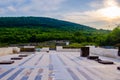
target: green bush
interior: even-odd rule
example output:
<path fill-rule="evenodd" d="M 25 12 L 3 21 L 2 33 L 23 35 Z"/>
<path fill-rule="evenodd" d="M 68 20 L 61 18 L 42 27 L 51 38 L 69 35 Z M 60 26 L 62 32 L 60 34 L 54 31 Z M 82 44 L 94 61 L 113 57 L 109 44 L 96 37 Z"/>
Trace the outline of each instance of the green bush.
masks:
<path fill-rule="evenodd" d="M 82 45 L 78 43 L 73 43 L 67 46 L 63 46 L 63 48 L 78 48 L 82 47 Z"/>

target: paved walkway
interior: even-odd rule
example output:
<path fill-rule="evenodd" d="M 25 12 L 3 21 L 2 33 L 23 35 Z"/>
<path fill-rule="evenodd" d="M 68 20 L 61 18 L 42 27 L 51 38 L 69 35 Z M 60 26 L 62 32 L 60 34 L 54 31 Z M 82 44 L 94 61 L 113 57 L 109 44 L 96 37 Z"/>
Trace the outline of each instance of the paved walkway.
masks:
<path fill-rule="evenodd" d="M 117 71 L 117 66 L 119 66 L 120 64 L 120 60 L 112 59 L 113 58 L 99 57 L 102 59 L 110 60 L 114 62 L 116 64 L 112 65 L 104 65 L 96 62 L 96 61 L 85 59 L 87 58 L 80 57 L 79 58 L 80 54 L 79 52 L 60 52 L 50 51 L 49 53 L 43 52 L 36 52 L 35 54 L 31 54 L 27 57 L 26 57 L 21 60 L 16 60 L 15 63 L 14 63 L 10 65 L 0 65 L 0 80 L 120 80 L 120 72 L 118 69 Z M 2 57 L 0 57 L 0 60 L 4 60 L 9 59 L 12 57 L 18 56 L 18 54 L 14 54 L 16 55 L 10 55 Z"/>

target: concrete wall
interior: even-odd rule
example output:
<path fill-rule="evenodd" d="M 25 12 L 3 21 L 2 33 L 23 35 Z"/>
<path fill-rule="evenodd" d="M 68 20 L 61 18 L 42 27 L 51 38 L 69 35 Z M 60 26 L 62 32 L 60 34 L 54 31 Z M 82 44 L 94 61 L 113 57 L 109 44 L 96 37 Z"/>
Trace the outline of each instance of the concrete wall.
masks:
<path fill-rule="evenodd" d="M 35 48 L 35 46 L 25 46 L 22 48 Z"/>
<path fill-rule="evenodd" d="M 44 52 L 49 51 L 49 47 L 44 47 L 39 51 Z"/>
<path fill-rule="evenodd" d="M 107 57 L 116 58 L 120 58 L 118 55 L 118 50 L 116 49 L 110 49 L 98 48 L 94 48 L 90 47 L 90 54 L 93 54 Z"/>
<path fill-rule="evenodd" d="M 20 52 L 20 48 L 16 47 L 9 47 L 13 49 L 13 53 L 19 53 Z"/>
<path fill-rule="evenodd" d="M 16 47 L 7 47 L 5 48 L 0 48 L 0 56 L 7 55 L 7 54 L 11 54 L 20 52 L 20 48 Z"/>
<path fill-rule="evenodd" d="M 61 52 L 80 52 L 82 50 L 78 49 L 63 49 L 63 47 L 61 46 L 56 46 L 56 51 Z"/>
<path fill-rule="evenodd" d="M 13 53 L 13 49 L 11 48 L 0 48 L 0 56 L 7 55 L 8 54 L 12 54 Z"/>

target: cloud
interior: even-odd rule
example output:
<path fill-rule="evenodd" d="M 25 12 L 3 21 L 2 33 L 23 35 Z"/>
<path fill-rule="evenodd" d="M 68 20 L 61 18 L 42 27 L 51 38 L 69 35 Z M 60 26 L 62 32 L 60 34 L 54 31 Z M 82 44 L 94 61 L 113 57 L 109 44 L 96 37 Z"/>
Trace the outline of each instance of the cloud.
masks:
<path fill-rule="evenodd" d="M 7 8 L 9 11 L 16 12 L 18 10 L 16 8 L 12 6 L 8 6 Z"/>
<path fill-rule="evenodd" d="M 0 13 L 4 12 L 3 11 L 1 7 L 0 9 Z"/>
<path fill-rule="evenodd" d="M 117 0 L 104 0 L 104 6 L 106 7 L 110 6 L 114 6 L 117 5 L 118 6 Z"/>
<path fill-rule="evenodd" d="M 57 10 L 59 8 L 59 4 L 64 0 L 48 0 L 50 1 L 46 0 L 32 0 L 31 3 L 30 3 L 27 5 L 23 6 L 23 10 L 26 11 L 32 11 L 30 10 L 35 11 L 46 11 Z"/>
<path fill-rule="evenodd" d="M 0 6 L 5 7 L 12 5 L 15 6 L 19 6 L 25 2 L 27 1 L 25 0 L 0 0 Z"/>
<path fill-rule="evenodd" d="M 8 15 L 12 13 L 14 14 L 16 12 L 20 10 L 21 6 L 23 6 L 23 3 L 26 1 L 24 0 L 0 0 L 0 7 L 2 10 L 2 14 L 0 11 L 0 14 L 7 15 Z M 18 14 L 19 14 L 19 13 L 18 12 Z"/>
<path fill-rule="evenodd" d="M 78 3 L 82 2 L 85 3 L 80 6 L 80 7 L 75 5 L 75 4 L 77 0 L 73 1 L 74 0 L 0 0 L 0 15 L 3 16 L 39 16 L 54 17 L 56 18 L 65 20 L 75 22 L 82 24 L 88 25 L 92 27 L 99 28 L 106 28 L 106 26 L 115 24 L 119 24 L 120 22 L 120 5 L 117 3 L 120 3 L 120 1 L 118 0 L 88 0 L 91 1 L 95 1 L 93 2 L 87 2 L 84 0 L 78 0 Z M 75 2 L 74 5 L 69 4 L 69 1 L 74 2 Z M 85 4 L 90 3 L 87 5 L 85 5 Z M 64 10 L 67 9 L 68 9 L 69 7 L 69 10 Z M 82 5 L 84 7 L 81 7 Z M 87 6 L 89 5 L 89 7 Z M 66 7 L 68 8 L 65 8 Z M 81 11 L 78 11 L 79 10 Z"/>
<path fill-rule="evenodd" d="M 102 8 L 104 5 L 104 1 L 102 0 L 98 0 L 88 3 L 89 6 L 93 8 Z"/>
<path fill-rule="evenodd" d="M 63 2 L 67 1 L 65 0 L 0 0 L 0 16 L 36 16 L 51 17 L 58 17 L 55 15 L 59 12 L 59 8 L 60 10 L 62 6 L 61 6 Z"/>
<path fill-rule="evenodd" d="M 66 1 L 64 0 L 0 0 L 0 8 L 4 8 L 2 9 L 6 10 L 7 14 L 8 12 L 12 13 L 10 12 L 15 12 L 15 11 L 27 14 L 31 13 L 29 14 L 34 13 L 38 13 L 43 11 L 47 11 L 45 12 L 49 11 L 47 12 L 58 10 L 59 9 L 61 4 L 62 4 L 62 2 Z"/>
<path fill-rule="evenodd" d="M 104 3 L 100 5 L 103 5 L 103 7 L 98 8 L 99 7 L 94 4 L 96 3 L 92 4 L 92 6 L 93 4 L 95 8 L 95 5 L 98 9 L 90 10 L 82 12 L 76 11 L 78 12 L 73 12 L 67 13 L 63 15 L 63 19 L 69 21 L 75 22 L 77 23 L 89 25 L 89 26 L 94 27 L 100 29 L 98 28 L 111 29 L 115 28 L 116 24 L 119 24 L 120 22 L 120 6 L 119 8 L 118 4 L 116 0 L 102 0 L 104 1 L 100 3 Z M 107 27 L 109 26 L 111 25 L 111 27 Z M 89 4 L 91 5 L 91 3 Z M 97 2 L 96 4 L 98 4 Z"/>

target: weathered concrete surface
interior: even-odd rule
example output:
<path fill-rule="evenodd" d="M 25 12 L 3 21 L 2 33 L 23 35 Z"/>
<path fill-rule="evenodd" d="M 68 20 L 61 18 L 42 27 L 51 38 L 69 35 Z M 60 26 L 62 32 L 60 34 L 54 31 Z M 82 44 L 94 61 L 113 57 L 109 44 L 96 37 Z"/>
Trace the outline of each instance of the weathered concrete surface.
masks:
<path fill-rule="evenodd" d="M 99 57 L 102 59 L 104 59 L 112 61 L 116 64 L 112 65 L 107 65 L 101 64 L 95 61 L 87 59 L 87 58 L 80 57 L 80 53 L 78 52 L 62 52 L 50 51 L 49 53 L 45 52 L 37 52 L 34 54 L 29 55 L 29 56 L 24 58 L 21 60 L 16 60 L 14 64 L 8 65 L 0 65 L 0 80 L 120 80 L 119 74 L 120 76 L 120 72 L 118 69 L 117 71 L 117 66 L 119 66 L 120 65 L 120 61 L 119 59 L 109 58 L 101 56 Z M 14 54 L 16 55 L 12 55 L 4 56 L 0 57 L 0 60 L 5 59 L 9 59 L 12 57 L 18 56 L 18 54 Z"/>

